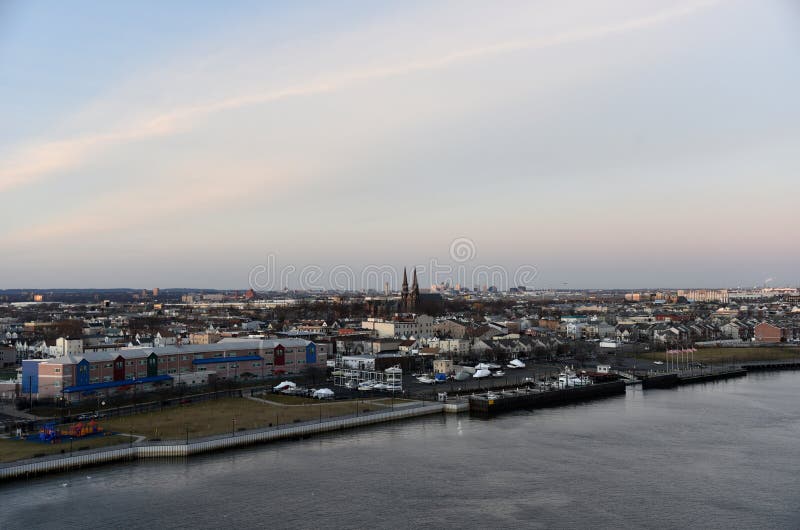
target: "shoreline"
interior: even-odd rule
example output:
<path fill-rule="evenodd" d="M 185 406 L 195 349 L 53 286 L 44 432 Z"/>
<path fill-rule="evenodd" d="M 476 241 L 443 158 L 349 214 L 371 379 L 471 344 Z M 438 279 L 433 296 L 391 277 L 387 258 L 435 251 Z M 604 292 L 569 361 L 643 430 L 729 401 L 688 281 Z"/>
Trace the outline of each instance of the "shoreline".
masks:
<path fill-rule="evenodd" d="M 435 403 L 408 407 L 398 410 L 342 418 L 321 422 L 312 422 L 245 431 L 235 435 L 215 436 L 183 443 L 135 444 L 100 449 L 79 455 L 65 457 L 57 456 L 23 464 L 0 465 L 0 482 L 10 481 L 22 478 L 30 478 L 38 475 L 118 462 L 149 458 L 182 457 L 240 447 L 288 439 L 303 438 L 317 434 L 377 424 L 454 411 L 448 409 L 445 403 Z"/>
<path fill-rule="evenodd" d="M 109 448 L 99 448 L 80 455 L 43 457 L 35 462 L 0 464 L 0 483 L 52 473 L 117 462 L 151 458 L 187 457 L 210 452 L 289 439 L 301 439 L 312 435 L 436 414 L 469 412 L 468 402 L 457 403 L 433 403 L 408 406 L 400 410 L 376 412 L 365 415 L 346 417 L 319 422 L 313 421 L 296 424 L 243 431 L 239 434 L 210 436 L 205 438 L 190 440 L 184 443 L 149 443 L 140 439 L 127 446 L 119 445 Z M 760 364 L 753 372 L 776 372 L 799 369 L 796 363 L 777 363 Z M 685 382 L 691 384 L 709 382 L 704 378 Z M 747 376 L 747 367 L 742 365 L 742 372 Z"/>

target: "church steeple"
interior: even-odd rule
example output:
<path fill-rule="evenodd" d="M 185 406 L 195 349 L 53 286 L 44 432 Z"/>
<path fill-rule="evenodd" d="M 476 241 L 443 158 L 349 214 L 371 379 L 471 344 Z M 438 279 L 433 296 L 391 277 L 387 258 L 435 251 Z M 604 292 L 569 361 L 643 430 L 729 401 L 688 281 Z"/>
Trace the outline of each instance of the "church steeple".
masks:
<path fill-rule="evenodd" d="M 407 311 L 408 307 L 409 289 L 406 269 L 404 266 L 402 287 L 401 294 L 401 309 L 403 312 Z"/>
<path fill-rule="evenodd" d="M 409 307 L 412 311 L 416 310 L 416 307 L 419 300 L 419 290 L 416 267 L 414 268 L 412 285 L 409 303 Z"/>

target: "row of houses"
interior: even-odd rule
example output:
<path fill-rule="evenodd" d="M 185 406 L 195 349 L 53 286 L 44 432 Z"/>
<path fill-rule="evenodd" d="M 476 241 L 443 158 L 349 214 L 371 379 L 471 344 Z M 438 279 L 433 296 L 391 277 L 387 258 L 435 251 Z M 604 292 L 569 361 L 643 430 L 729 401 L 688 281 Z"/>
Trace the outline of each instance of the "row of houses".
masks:
<path fill-rule="evenodd" d="M 759 321 L 752 319 L 742 321 L 735 318 L 723 323 L 699 319 L 693 322 L 669 322 L 617 324 L 615 338 L 620 342 L 647 342 L 665 345 L 678 345 L 717 340 L 750 340 L 760 343 L 800 342 L 800 322 L 794 320 L 788 321 Z"/>

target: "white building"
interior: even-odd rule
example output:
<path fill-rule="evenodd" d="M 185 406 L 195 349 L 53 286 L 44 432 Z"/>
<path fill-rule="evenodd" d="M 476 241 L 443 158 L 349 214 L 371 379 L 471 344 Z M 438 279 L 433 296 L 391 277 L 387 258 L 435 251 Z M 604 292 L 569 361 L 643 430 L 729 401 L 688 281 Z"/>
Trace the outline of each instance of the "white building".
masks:
<path fill-rule="evenodd" d="M 362 328 L 372 331 L 374 335 L 380 338 L 398 337 L 407 338 L 413 337 L 418 339 L 433 337 L 434 332 L 433 327 L 433 318 L 429 316 L 412 314 L 395 315 L 395 317 L 389 320 L 377 318 L 370 318 L 362 322 Z"/>
<path fill-rule="evenodd" d="M 61 337 L 56 340 L 55 350 L 50 352 L 57 356 L 57 357 L 77 354 L 82 354 L 84 351 L 83 339 L 79 338 L 67 338 Z"/>

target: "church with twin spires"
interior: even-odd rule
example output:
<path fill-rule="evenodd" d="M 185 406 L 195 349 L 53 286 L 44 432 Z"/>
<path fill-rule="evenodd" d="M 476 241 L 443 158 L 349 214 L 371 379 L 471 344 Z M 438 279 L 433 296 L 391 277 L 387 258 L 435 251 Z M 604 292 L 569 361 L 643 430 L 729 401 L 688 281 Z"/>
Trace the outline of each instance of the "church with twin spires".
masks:
<path fill-rule="evenodd" d="M 414 313 L 419 303 L 420 295 L 416 269 L 414 267 L 412 285 L 410 291 L 409 288 L 406 268 L 404 267 L 401 295 L 400 311 L 404 313 Z"/>

